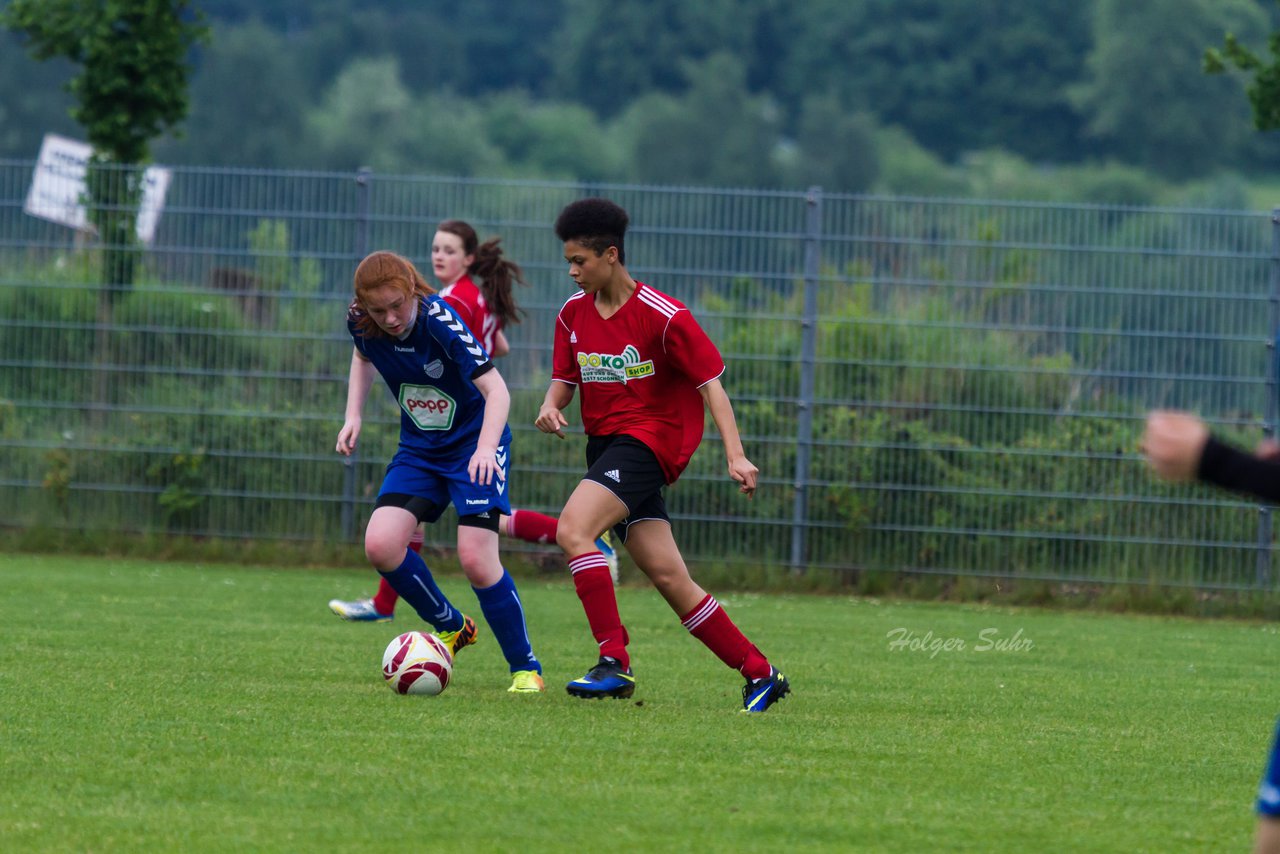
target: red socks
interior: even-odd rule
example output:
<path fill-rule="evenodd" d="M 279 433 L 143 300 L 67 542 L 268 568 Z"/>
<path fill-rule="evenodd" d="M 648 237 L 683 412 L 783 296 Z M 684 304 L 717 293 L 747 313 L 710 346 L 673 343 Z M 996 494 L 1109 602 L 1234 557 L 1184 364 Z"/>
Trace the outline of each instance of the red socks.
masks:
<path fill-rule="evenodd" d="M 534 543 L 555 543 L 558 520 L 553 517 L 527 510 L 513 510 L 508 520 L 508 531 L 511 536 L 524 541 Z"/>
<path fill-rule="evenodd" d="M 593 634 L 600 648 L 600 654 L 616 659 L 623 668 L 629 668 L 629 656 L 626 649 L 629 638 L 620 618 L 612 579 L 604 556 L 597 550 L 572 558 L 568 561 L 578 597 L 581 601 Z"/>
<path fill-rule="evenodd" d="M 682 618 L 682 624 L 730 668 L 737 670 L 745 677 L 752 680 L 770 676 L 771 666 L 765 657 L 741 632 L 714 598 L 708 594 L 695 608 Z"/>
<path fill-rule="evenodd" d="M 394 613 L 399 596 L 386 579 L 380 575 L 379 588 L 372 601 L 375 609 L 379 614 L 388 615 Z M 421 529 L 415 529 L 409 544 L 409 549 L 420 555 L 424 540 L 424 536 Z"/>

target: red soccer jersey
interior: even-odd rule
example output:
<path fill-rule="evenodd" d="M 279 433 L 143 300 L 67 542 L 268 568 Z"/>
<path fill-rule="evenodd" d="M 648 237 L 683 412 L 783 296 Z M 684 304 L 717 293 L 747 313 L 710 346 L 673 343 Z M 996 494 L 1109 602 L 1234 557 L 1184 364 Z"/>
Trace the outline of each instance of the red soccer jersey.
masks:
<path fill-rule="evenodd" d="M 492 314 L 480 289 L 467 275 L 463 275 L 460 279 L 439 291 L 439 296 L 455 308 L 474 335 L 480 340 L 487 353 L 492 357 L 496 336 L 501 327 L 498 317 Z"/>
<path fill-rule="evenodd" d="M 687 465 L 703 436 L 704 407 L 699 388 L 720 376 L 726 367 L 718 350 L 682 302 L 638 282 L 634 293 L 611 318 L 602 318 L 595 308 L 594 299 L 581 292 L 569 298 L 558 315 L 554 344 L 552 379 L 579 386 L 581 415 L 585 431 L 591 436 L 625 434 L 642 442 L 654 452 L 669 483 L 674 483 Z"/>

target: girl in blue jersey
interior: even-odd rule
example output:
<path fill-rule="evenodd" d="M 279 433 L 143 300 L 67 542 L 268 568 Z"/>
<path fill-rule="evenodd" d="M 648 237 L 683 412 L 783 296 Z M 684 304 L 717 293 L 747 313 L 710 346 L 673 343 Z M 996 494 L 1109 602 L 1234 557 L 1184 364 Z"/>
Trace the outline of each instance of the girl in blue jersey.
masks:
<path fill-rule="evenodd" d="M 483 346 L 406 258 L 381 250 L 370 255 L 359 264 L 354 277 L 355 297 L 348 310 L 348 328 L 354 341 L 344 425 L 337 439 L 337 451 L 348 456 L 355 450 L 362 424 L 362 409 L 376 373 L 381 375 L 401 407 L 400 445 L 386 472 L 365 536 L 365 553 L 375 568 L 456 653 L 476 640 L 476 625 L 445 598 L 420 556 L 407 547 L 418 523 L 436 521 L 451 502 L 458 513 L 457 550 L 459 561 L 476 594 L 487 623 L 502 648 L 513 675 L 512 693 L 542 692 L 541 666 L 531 648 L 519 595 L 499 559 L 499 516 L 510 513 L 506 477 L 511 434 L 506 422 L 511 396 Z"/>

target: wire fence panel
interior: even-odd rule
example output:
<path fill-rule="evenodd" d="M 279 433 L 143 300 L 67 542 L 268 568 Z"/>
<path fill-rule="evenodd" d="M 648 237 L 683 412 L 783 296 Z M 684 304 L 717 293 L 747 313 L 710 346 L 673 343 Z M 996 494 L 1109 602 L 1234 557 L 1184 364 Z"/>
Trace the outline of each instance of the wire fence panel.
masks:
<path fill-rule="evenodd" d="M 626 261 L 632 274 L 690 305 L 730 365 L 723 379 L 762 485 L 754 502 L 736 494 L 714 429 L 668 500 L 687 558 L 742 566 L 987 575 L 1102 583 L 1146 581 L 1228 588 L 1271 588 L 1271 512 L 1222 492 L 1156 484 L 1135 451 L 1145 411 L 1156 406 L 1196 410 L 1228 437 L 1249 445 L 1275 431 L 1278 237 L 1269 215 L 1250 212 L 1163 209 L 751 191 L 221 169 L 174 169 L 155 233 L 145 244 L 129 240 L 131 173 L 106 171 L 95 186 L 124 188 L 86 218 L 105 237 L 24 212 L 35 163 L 0 160 L 0 507 L 8 524 L 224 537 L 358 540 L 398 434 L 398 410 L 385 392 L 370 394 L 359 456 L 345 461 L 332 450 L 342 421 L 351 345 L 344 322 L 355 264 L 369 251 L 390 248 L 426 267 L 437 222 L 465 218 L 524 268 L 523 321 L 508 331 L 513 353 L 498 363 L 513 393 L 513 503 L 555 514 L 584 470 L 582 438 L 556 442 L 531 426 L 549 378 L 554 315 L 573 290 L 552 225 L 563 204 L 586 195 L 608 195 L 630 211 Z M 435 526 L 428 540 L 444 548 L 453 540 L 449 526 Z"/>

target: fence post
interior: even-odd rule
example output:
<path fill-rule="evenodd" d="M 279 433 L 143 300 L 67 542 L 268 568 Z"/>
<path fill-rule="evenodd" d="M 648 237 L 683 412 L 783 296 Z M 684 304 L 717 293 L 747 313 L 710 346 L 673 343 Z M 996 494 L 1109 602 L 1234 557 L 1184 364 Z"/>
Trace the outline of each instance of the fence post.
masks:
<path fill-rule="evenodd" d="M 1271 336 L 1267 343 L 1267 407 L 1264 415 L 1263 430 L 1264 438 L 1275 438 L 1280 394 L 1277 384 L 1280 380 L 1280 365 L 1276 362 L 1280 354 L 1280 208 L 1273 208 L 1271 218 L 1272 230 L 1270 273 L 1271 304 L 1270 321 Z M 1272 513 L 1269 505 L 1261 505 L 1259 509 L 1258 535 L 1255 586 L 1260 589 L 1269 589 L 1271 580 L 1271 565 Z"/>
<path fill-rule="evenodd" d="M 821 187 L 811 186 L 806 193 L 806 217 L 804 243 L 804 299 L 801 325 L 802 329 L 801 369 L 797 427 L 797 443 L 790 564 L 793 572 L 803 572 L 807 566 L 808 485 L 812 439 L 812 421 L 815 392 L 816 348 L 816 325 L 818 313 L 818 286 L 820 258 L 822 191 Z"/>
<path fill-rule="evenodd" d="M 372 170 L 367 167 L 361 167 L 356 174 L 357 196 L 357 206 L 355 240 L 355 260 L 358 264 L 368 253 L 371 212 Z M 358 461 L 358 451 L 354 449 L 349 456 L 343 457 L 344 474 L 343 483 L 343 498 L 341 508 L 341 527 L 349 541 L 355 541 L 357 534 L 357 526 L 355 510 L 356 498 L 356 465 Z"/>

